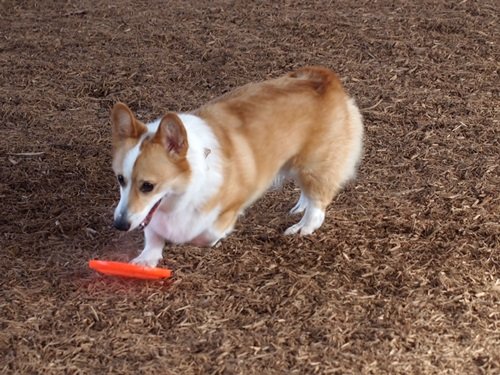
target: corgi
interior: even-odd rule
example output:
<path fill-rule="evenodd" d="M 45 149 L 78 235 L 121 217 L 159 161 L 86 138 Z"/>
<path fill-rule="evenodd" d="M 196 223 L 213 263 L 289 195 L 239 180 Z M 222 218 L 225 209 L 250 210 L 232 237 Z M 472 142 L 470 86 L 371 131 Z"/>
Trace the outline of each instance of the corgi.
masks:
<path fill-rule="evenodd" d="M 362 118 L 354 100 L 347 95 L 335 73 L 325 67 L 305 67 L 278 78 L 243 86 L 208 103 L 189 113 L 167 113 L 160 119 L 148 124 L 139 121 L 125 104 L 116 102 L 111 112 L 113 158 L 112 166 L 120 186 L 120 199 L 114 214 L 114 225 L 118 230 L 129 231 L 143 227 L 145 239 L 144 250 L 131 262 L 154 268 L 162 258 L 163 247 L 166 241 L 177 244 L 189 243 L 198 246 L 212 246 L 232 232 L 238 217 L 276 181 L 289 178 L 295 181 L 301 191 L 300 198 L 291 210 L 292 214 L 304 213 L 301 220 L 287 229 L 284 234 L 309 235 L 322 225 L 328 205 L 346 182 L 354 177 L 362 152 L 363 130 Z"/>

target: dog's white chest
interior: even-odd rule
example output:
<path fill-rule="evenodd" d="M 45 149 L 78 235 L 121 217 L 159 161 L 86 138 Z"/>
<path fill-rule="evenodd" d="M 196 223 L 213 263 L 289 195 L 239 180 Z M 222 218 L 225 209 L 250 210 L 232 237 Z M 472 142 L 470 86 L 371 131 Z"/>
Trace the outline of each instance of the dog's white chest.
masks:
<path fill-rule="evenodd" d="M 170 242 L 178 244 L 189 242 L 206 231 L 211 229 L 218 215 L 217 209 L 207 213 L 202 213 L 195 209 L 186 209 L 186 210 L 167 213 L 159 210 L 154 216 L 150 224 L 151 228 L 160 236 Z"/>

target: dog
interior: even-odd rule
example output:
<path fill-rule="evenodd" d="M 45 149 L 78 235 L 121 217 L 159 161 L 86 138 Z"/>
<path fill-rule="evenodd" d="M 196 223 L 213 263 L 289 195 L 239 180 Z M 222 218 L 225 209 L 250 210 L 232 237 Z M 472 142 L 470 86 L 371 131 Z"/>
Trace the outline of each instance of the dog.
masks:
<path fill-rule="evenodd" d="M 346 182 L 354 177 L 362 153 L 363 127 L 361 114 L 353 99 L 348 96 L 336 74 L 325 67 L 304 67 L 281 77 L 257 83 L 248 84 L 218 98 L 190 113 L 167 113 L 160 119 L 148 124 L 139 121 L 125 104 L 117 102 L 111 112 L 113 159 L 112 165 L 120 187 L 120 200 L 114 212 L 114 225 L 118 230 L 131 231 L 139 227 L 144 229 L 145 241 L 144 250 L 131 263 L 154 267 L 162 258 L 165 241 L 178 244 L 188 243 L 197 246 L 212 246 L 232 232 L 238 217 L 276 181 L 289 178 L 295 181 L 301 191 L 299 200 L 291 210 L 292 214 L 303 213 L 301 220 L 287 229 L 284 234 L 309 235 L 321 226 L 325 217 L 325 209 Z"/>

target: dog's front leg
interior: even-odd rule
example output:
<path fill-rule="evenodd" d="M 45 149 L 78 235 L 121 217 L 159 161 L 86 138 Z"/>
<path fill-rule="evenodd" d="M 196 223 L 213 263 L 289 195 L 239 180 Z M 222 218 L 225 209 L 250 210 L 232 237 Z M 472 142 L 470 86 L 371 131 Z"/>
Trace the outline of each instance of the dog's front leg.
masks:
<path fill-rule="evenodd" d="M 149 267 L 155 267 L 162 258 L 162 254 L 165 241 L 162 237 L 157 234 L 153 229 L 148 226 L 144 229 L 145 239 L 145 244 L 144 249 L 138 257 L 134 258 L 131 262 L 132 263 Z"/>

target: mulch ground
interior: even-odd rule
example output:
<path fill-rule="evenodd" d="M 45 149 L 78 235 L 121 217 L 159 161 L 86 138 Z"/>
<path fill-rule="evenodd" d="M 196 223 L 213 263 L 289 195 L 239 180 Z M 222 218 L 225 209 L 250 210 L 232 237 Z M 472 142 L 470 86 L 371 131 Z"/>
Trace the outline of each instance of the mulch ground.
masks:
<path fill-rule="evenodd" d="M 499 48 L 498 1 L 431 1 L 224 1 L 4 1 L 0 2 L 0 238 L 0 373 L 11 374 L 500 374 L 500 349 Z M 189 110 L 243 83 L 274 77 L 304 65 L 324 64 L 336 70 L 362 110 L 366 128 L 365 154 L 358 177 L 330 205 L 324 226 L 314 235 L 306 238 L 284 237 L 282 231 L 298 218 L 286 214 L 299 196 L 292 185 L 266 195 L 241 218 L 233 235 L 216 248 L 204 249 L 186 246 L 166 246 L 162 266 L 176 270 L 170 281 L 146 282 L 103 277 L 86 268 L 89 258 L 129 260 L 142 245 L 141 233 L 122 234 L 111 228 L 113 208 L 119 191 L 111 170 L 109 109 L 116 100 L 125 101 L 147 122 L 170 110 Z"/>

